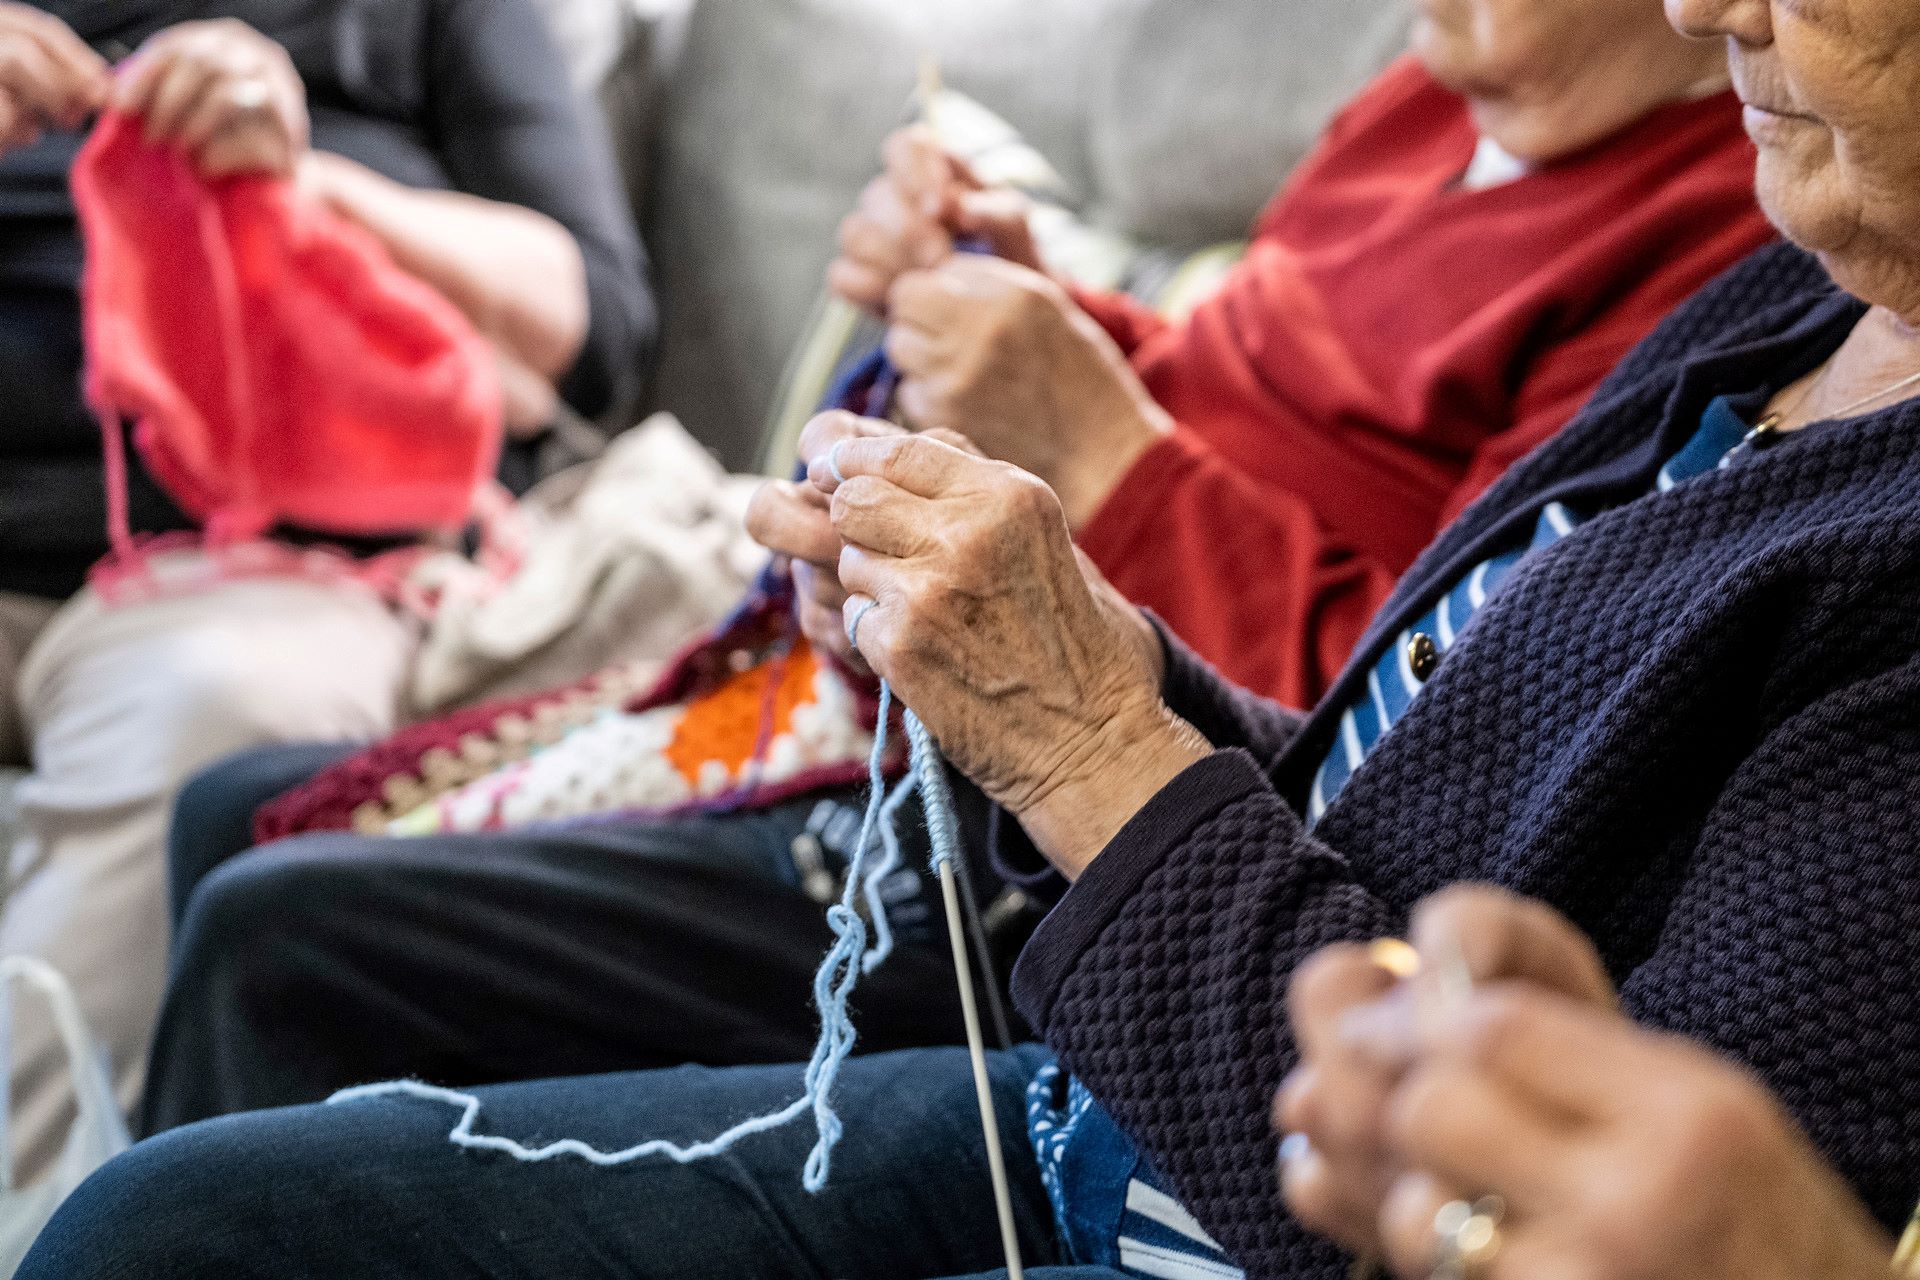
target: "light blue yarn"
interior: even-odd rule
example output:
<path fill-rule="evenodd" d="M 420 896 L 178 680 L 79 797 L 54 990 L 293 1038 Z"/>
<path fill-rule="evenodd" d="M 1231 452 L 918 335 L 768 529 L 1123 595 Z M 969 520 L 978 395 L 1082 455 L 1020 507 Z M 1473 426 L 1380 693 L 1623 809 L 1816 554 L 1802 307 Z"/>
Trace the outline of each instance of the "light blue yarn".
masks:
<path fill-rule="evenodd" d="M 874 936 L 873 946 L 863 960 L 863 972 L 871 974 L 893 953 L 895 941 L 882 891 L 885 881 L 900 868 L 904 860 L 898 830 L 898 812 L 918 789 L 917 771 L 910 769 L 887 798 L 880 813 L 878 826 L 884 854 L 866 875 L 863 891 Z"/>
<path fill-rule="evenodd" d="M 921 792 L 931 847 L 931 866 L 937 875 L 943 865 L 953 862 L 961 848 L 955 805 L 938 746 L 931 734 L 911 710 L 907 710 L 902 718 L 909 741 L 912 774 Z"/>
<path fill-rule="evenodd" d="M 909 773 L 888 793 L 884 777 L 893 696 L 889 686 L 882 682 L 874 747 L 869 762 L 871 793 L 841 899 L 826 914 L 836 940 L 813 979 L 814 1000 L 821 1013 L 821 1035 L 805 1073 L 803 1094 L 783 1110 L 744 1121 L 709 1141 L 686 1145 L 654 1139 L 617 1151 L 605 1152 L 577 1139 L 562 1139 L 532 1148 L 508 1138 L 474 1132 L 482 1104 L 477 1096 L 408 1079 L 344 1089 L 328 1099 L 329 1106 L 402 1095 L 460 1107 L 462 1111 L 447 1140 L 461 1149 L 496 1151 L 530 1164 L 569 1155 L 606 1168 L 660 1156 L 682 1165 L 724 1154 L 744 1139 L 782 1127 L 812 1111 L 818 1137 L 803 1168 L 803 1187 L 815 1194 L 824 1189 L 831 1171 L 831 1154 L 845 1130 L 830 1100 L 838 1074 L 857 1038 L 847 1006 L 859 977 L 877 967 L 893 951 L 894 941 L 881 892 L 883 881 L 901 866 L 902 854 L 894 820 L 916 789 L 922 797 L 936 874 L 959 850 L 958 823 L 944 765 L 933 737 L 910 709 L 902 716 L 909 741 Z M 869 949 L 867 927 L 855 905 L 863 897 L 873 922 L 874 945 Z M 883 855 L 868 866 L 877 828 Z"/>

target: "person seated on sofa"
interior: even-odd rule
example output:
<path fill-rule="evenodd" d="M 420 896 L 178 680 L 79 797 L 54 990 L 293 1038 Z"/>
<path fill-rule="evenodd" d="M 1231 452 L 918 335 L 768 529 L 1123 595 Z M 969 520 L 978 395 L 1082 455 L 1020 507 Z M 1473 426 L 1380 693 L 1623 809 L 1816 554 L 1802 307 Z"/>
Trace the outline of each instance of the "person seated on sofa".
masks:
<path fill-rule="evenodd" d="M 1414 958 L 1451 957 L 1472 982 L 1446 994 L 1428 963 L 1406 984 L 1357 943 L 1329 947 L 1300 966 L 1290 991 L 1291 1028 L 1303 1058 L 1275 1100 L 1286 1204 L 1298 1219 L 1361 1254 L 1386 1260 L 1406 1280 L 1447 1273 L 1486 1280 L 1563 1276 L 1721 1280 L 1826 1276 L 1841 1280 L 1887 1280 L 1895 1244 L 1782 1108 L 1750 1074 L 1700 1045 L 1636 1026 L 1622 1015 L 1604 966 L 1580 931 L 1551 909 L 1484 885 L 1446 890 L 1415 909 L 1409 933 Z M 1892 1273 L 1920 1274 L 1917 1234 Z M 1783 1038 L 1817 1033 L 1808 1025 L 1784 1022 Z"/>
<path fill-rule="evenodd" d="M 1215 295 L 1175 323 L 1122 296 L 1074 288 L 1047 275 L 1017 192 L 985 188 L 921 126 L 889 140 L 886 169 L 843 225 L 831 287 L 890 320 L 886 349 L 904 375 L 899 405 L 907 423 L 962 431 L 986 452 L 1037 474 L 1059 493 L 1078 542 L 1123 594 L 1149 608 L 1233 680 L 1296 707 L 1311 706 L 1342 667 L 1369 618 L 1422 547 L 1515 460 L 1556 432 L 1659 317 L 1770 234 L 1750 199 L 1751 158 L 1718 46 L 1678 37 L 1653 0 L 1481 1 L 1421 6 L 1411 54 L 1389 68 L 1340 113 L 1258 222 L 1247 254 Z M 991 254 L 953 252 L 957 237 Z"/>
<path fill-rule="evenodd" d="M 1901 899 L 1835 889 L 1913 882 L 1920 733 L 1920 319 L 1920 13 L 1874 0 L 1674 0 L 1674 18 L 1693 35 L 1725 37 L 1759 155 L 1760 201 L 1787 237 L 1701 292 L 1639 347 L 1569 428 L 1510 472 L 1429 547 L 1370 626 L 1354 662 L 1310 717 L 1236 688 L 1103 581 L 1077 553 L 1061 500 L 1038 477 L 943 441 L 831 414 L 808 430 L 809 477 L 829 511 L 774 488 L 797 528 L 830 520 L 849 603 L 813 640 L 851 646 L 923 720 L 953 766 L 1005 809 L 998 859 L 1010 871 L 1054 870 L 1067 887 L 1022 956 L 1014 994 L 1041 1042 L 991 1057 L 1005 1146 L 1037 1141 L 1008 1166 L 1023 1254 L 1099 1277 L 1186 1267 L 1265 1278 L 1345 1275 L 1341 1253 L 1274 1208 L 1273 1089 L 1298 1061 L 1283 1005 L 1296 968 L 1327 944 L 1399 935 L 1419 901 L 1449 884 L 1484 881 L 1540 898 L 1588 931 L 1628 1017 L 1706 1043 L 1756 1072 L 1883 1229 L 1910 1210 L 1920 1119 L 1920 1022 L 1896 1016 L 1920 995 L 1920 941 Z M 718 1164 L 519 1162 L 450 1145 L 459 1108 L 395 1095 L 227 1118 L 161 1135 L 110 1164 L 68 1201 L 23 1267 L 22 1280 L 198 1275 L 540 1274 L 965 1276 L 1000 1265 L 967 1054 L 951 1048 L 853 1059 L 836 1101 L 848 1124 L 823 1195 L 801 1189 L 811 1125 L 746 1139 Z M 801 1095 L 802 1067 L 631 1073 L 483 1089 L 466 1121 L 479 1134 L 623 1147 L 655 1136 L 694 1141 Z M 505 1016 L 471 1034 L 521 1038 L 528 1028 Z M 461 973 L 449 1002 L 485 1000 Z M 502 972 L 500 981 L 551 990 L 540 976 Z M 384 1038 L 403 1016 L 362 1016 Z"/>
<path fill-rule="evenodd" d="M 1416 58 L 1393 67 L 1341 117 L 1265 218 L 1252 254 L 1219 296 L 1182 325 L 1158 328 L 1116 300 L 1069 294 L 1028 265 L 951 255 L 952 233 L 987 235 L 1009 256 L 1033 259 L 1006 192 L 959 190 L 960 170 L 912 132 L 889 143 L 889 169 L 847 224 L 833 286 L 868 303 L 895 293 L 892 349 L 907 370 L 905 407 L 926 425 L 958 424 L 989 451 L 1034 469 L 1061 489 L 1080 542 L 1118 585 L 1248 687 L 1298 706 L 1322 689 L 1392 580 L 1442 521 L 1529 445 L 1557 430 L 1614 362 L 1675 303 L 1772 234 L 1752 202 L 1751 161 L 1719 47 L 1675 35 L 1654 0 L 1588 0 L 1551 4 L 1480 0 L 1422 21 Z M 585 833 L 293 841 L 228 866 L 187 912 L 146 1121 L 155 1129 L 228 1110 L 315 1099 L 374 1073 L 490 1081 L 559 1071 L 791 1057 L 812 1040 L 806 1016 L 772 994 L 802 988 L 817 956 L 817 912 L 794 848 L 838 870 L 858 799 L 830 795 L 729 822 L 600 825 Z M 207 871 L 248 847 L 254 809 L 338 753 L 307 749 L 255 753 L 209 772 L 183 799 L 174 890 L 184 904 Z M 942 985 L 946 956 L 933 933 L 869 990 L 869 1046 L 939 1042 L 959 1033 L 954 1008 L 926 997 L 918 962 Z M 505 954 L 550 985 L 489 984 L 528 1033 L 507 1043 L 479 1032 L 498 1006 L 445 996 L 439 974 L 493 972 Z M 360 999 L 421 1011 L 417 1035 L 372 1041 L 355 1034 Z M 838 608 L 833 579 L 802 567 L 813 612 Z M 637 1002 L 672 1014 L 638 1024 L 626 1015 Z M 316 1004 L 341 1011 L 340 1022 L 294 1014 Z M 355 976 L 382 974 L 376 997 Z"/>
<path fill-rule="evenodd" d="M 174 791 L 206 762 L 256 742 L 376 735 L 392 727 L 411 631 L 397 616 L 360 588 L 275 578 L 225 582 L 191 594 L 107 608 L 83 581 L 109 544 L 100 428 L 81 399 L 80 234 L 67 181 L 89 115 L 109 106 L 140 115 L 151 138 L 183 148 L 207 177 L 259 172 L 290 178 L 383 243 L 398 264 L 444 293 L 492 343 L 507 378 L 509 419 L 527 437 L 551 420 L 557 396 L 587 415 L 612 405 L 649 339 L 652 321 L 637 235 L 623 206 L 607 143 L 575 100 L 539 18 L 524 0 L 409 0 L 374 12 L 358 4 L 189 3 L 179 0 L 43 0 L 0 4 L 0 394 L 7 406 L 0 453 L 0 755 L 34 769 L 19 791 L 22 834 L 11 855 L 0 949 L 45 957 L 77 987 L 83 1009 L 111 1049 L 123 1099 L 134 1102 L 167 965 L 165 830 Z M 12 1025 L 14 1134 L 29 1173 L 53 1152 L 70 1111 L 55 1029 L 32 1002 L 21 1002 Z M 135 467 L 132 518 L 138 532 L 183 529 L 186 521 L 152 480 Z"/>

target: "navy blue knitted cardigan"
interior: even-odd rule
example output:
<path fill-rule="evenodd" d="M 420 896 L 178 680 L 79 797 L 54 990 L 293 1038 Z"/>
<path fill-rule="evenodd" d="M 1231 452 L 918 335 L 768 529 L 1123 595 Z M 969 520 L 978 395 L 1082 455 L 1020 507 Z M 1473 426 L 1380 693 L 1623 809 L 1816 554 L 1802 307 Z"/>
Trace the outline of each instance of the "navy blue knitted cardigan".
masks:
<path fill-rule="evenodd" d="M 1295 964 L 1324 943 L 1399 932 L 1416 900 L 1451 882 L 1492 881 L 1557 905 L 1596 938 L 1635 1019 L 1702 1039 L 1754 1067 L 1890 1228 L 1920 1195 L 1920 599 L 1920 403 L 1796 433 L 1744 463 L 1651 495 L 1654 472 L 1691 435 L 1712 396 L 1784 385 L 1832 353 L 1864 310 L 1802 253 L 1776 247 L 1743 264 L 1682 309 L 1636 351 L 1562 435 L 1514 468 L 1415 564 L 1322 708 L 1306 721 L 1231 687 L 1170 639 L 1166 700 L 1220 748 L 1151 800 L 1052 912 L 1024 954 L 1014 984 L 1021 1010 L 1178 1189 L 1186 1205 L 1253 1277 L 1341 1277 L 1340 1256 L 1287 1217 L 1276 1196 L 1268 1105 L 1295 1056 L 1284 1017 L 1284 991 Z M 1379 647 L 1429 608 L 1468 566 L 1517 541 L 1553 497 L 1583 509 L 1619 504 L 1521 566 L 1309 836 L 1299 816 L 1310 779 Z"/>

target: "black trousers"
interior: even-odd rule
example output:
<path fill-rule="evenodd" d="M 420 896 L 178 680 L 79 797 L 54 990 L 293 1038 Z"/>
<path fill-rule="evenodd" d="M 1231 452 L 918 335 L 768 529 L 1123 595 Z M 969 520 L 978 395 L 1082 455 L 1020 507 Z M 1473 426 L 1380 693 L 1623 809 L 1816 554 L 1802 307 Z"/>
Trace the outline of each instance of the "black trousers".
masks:
<path fill-rule="evenodd" d="M 240 853 L 253 806 L 310 773 L 339 749 L 275 748 L 238 757 L 195 780 L 180 801 L 174 845 L 175 900 L 181 903 L 170 986 L 154 1047 L 141 1125 L 147 1134 L 225 1113 L 321 1100 L 346 1085 L 408 1076 L 458 1086 L 682 1065 L 768 1063 L 805 1059 L 817 1034 L 810 979 L 831 938 L 823 914 L 857 838 L 863 795 L 850 793 L 739 815 L 538 833 L 392 839 L 320 834 Z M 862 1052 L 957 1043 L 963 1033 L 944 924 L 917 811 L 902 814 L 906 864 L 885 886 L 899 946 L 892 960 L 862 980 L 853 1002 Z M 984 812 L 962 814 L 971 833 L 984 829 Z"/>

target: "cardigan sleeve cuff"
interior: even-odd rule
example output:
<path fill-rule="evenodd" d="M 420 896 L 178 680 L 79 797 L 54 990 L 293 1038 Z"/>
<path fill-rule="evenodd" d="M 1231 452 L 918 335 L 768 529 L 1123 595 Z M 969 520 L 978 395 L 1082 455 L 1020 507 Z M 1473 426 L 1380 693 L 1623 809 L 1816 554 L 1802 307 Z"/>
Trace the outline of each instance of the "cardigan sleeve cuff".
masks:
<path fill-rule="evenodd" d="M 1199 825 L 1242 797 L 1270 787 L 1267 777 L 1245 751 L 1219 751 L 1186 768 L 1127 823 L 1043 921 L 1021 955 L 1011 981 L 1014 1000 L 1021 1013 L 1044 1039 L 1054 1000 L 1064 982 L 1110 922 L 1125 908 L 1149 873 L 1166 864 Z"/>
<path fill-rule="evenodd" d="M 1155 557 L 1147 555 L 1162 538 L 1162 523 L 1179 489 L 1210 457 L 1205 447 L 1183 427 L 1177 426 L 1142 453 L 1088 521 L 1075 532 L 1075 541 L 1108 577 L 1118 582 L 1126 576 L 1126 566 L 1158 563 Z"/>

